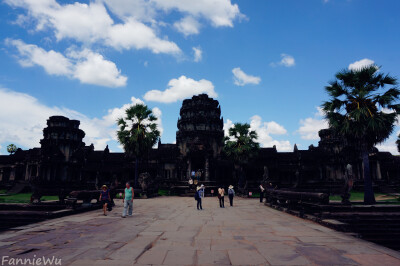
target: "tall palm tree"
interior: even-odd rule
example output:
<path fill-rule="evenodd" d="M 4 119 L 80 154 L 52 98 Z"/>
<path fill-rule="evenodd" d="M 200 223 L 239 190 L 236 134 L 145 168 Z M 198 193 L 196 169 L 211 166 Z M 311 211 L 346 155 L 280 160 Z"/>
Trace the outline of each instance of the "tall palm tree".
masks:
<path fill-rule="evenodd" d="M 135 186 L 137 186 L 139 161 L 157 142 L 160 136 L 160 131 L 157 129 L 156 118 L 151 110 L 145 104 L 137 104 L 125 110 L 126 117 L 118 119 L 119 130 L 117 132 L 117 136 L 118 140 L 123 147 L 126 154 L 129 158 L 135 158 Z"/>
<path fill-rule="evenodd" d="M 397 116 L 400 112 L 400 105 L 396 103 L 400 95 L 400 90 L 396 88 L 397 82 L 395 78 L 381 72 L 377 66 L 374 65 L 356 70 L 344 70 L 336 74 L 336 80 L 331 82 L 325 89 L 330 96 L 330 100 L 323 103 L 322 107 L 331 128 L 346 139 L 353 147 L 360 156 L 362 160 L 364 169 L 364 204 L 375 204 L 375 199 L 372 186 L 372 181 L 370 173 L 369 157 L 369 153 L 375 145 L 386 140 L 393 131 Z"/>
<path fill-rule="evenodd" d="M 235 165 L 239 167 L 241 172 L 243 172 L 243 165 L 247 163 L 250 159 L 256 156 L 260 147 L 259 143 L 257 143 L 258 136 L 256 132 L 250 130 L 250 125 L 246 123 L 245 124 L 239 123 L 235 123 L 233 127 L 229 129 L 229 136 L 226 136 L 225 139 L 224 151 L 228 158 L 232 159 Z"/>
<path fill-rule="evenodd" d="M 400 135 L 399 133 L 398 138 L 396 141 L 397 149 L 399 153 L 400 151 Z"/>

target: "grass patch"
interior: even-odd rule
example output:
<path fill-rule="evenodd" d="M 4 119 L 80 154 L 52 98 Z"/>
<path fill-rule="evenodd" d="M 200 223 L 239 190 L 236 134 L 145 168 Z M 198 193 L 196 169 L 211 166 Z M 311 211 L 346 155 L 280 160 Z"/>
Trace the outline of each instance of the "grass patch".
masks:
<path fill-rule="evenodd" d="M 30 203 L 30 201 L 32 193 L 21 193 L 17 194 L 4 196 L 0 196 L 0 203 Z M 40 201 L 58 200 L 58 196 L 43 196 Z"/>
<path fill-rule="evenodd" d="M 252 196 L 247 195 L 249 196 L 247 197 L 254 198 L 259 198 L 260 197 L 260 193 L 258 192 L 254 193 L 253 191 Z"/>
<path fill-rule="evenodd" d="M 363 201 L 364 199 L 364 192 L 355 191 L 351 191 L 350 194 L 351 194 L 350 199 L 352 201 Z M 331 195 L 329 199 L 332 201 L 341 201 L 342 199 L 340 195 Z M 375 193 L 375 198 L 377 198 L 378 196 L 382 196 L 387 194 L 379 193 Z M 387 200 L 383 200 L 381 201 L 385 201 Z M 379 201 L 381 200 L 376 200 Z M 394 200 L 389 200 L 392 201 Z"/>
<path fill-rule="evenodd" d="M 3 189 L 0 189 L 0 194 L 4 194 L 8 191 L 7 190 Z"/>
<path fill-rule="evenodd" d="M 162 196 L 169 196 L 170 194 L 169 190 L 167 190 L 159 189 L 158 192 L 159 195 Z"/>

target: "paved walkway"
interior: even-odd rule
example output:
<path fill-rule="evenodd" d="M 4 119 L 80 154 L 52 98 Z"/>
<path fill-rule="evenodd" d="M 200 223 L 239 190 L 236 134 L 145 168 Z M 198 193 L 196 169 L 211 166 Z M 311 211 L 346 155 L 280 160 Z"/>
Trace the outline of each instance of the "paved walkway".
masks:
<path fill-rule="evenodd" d="M 134 205 L 134 215 L 125 219 L 120 218 L 122 202 L 117 202 L 117 207 L 106 217 L 101 215 L 101 211 L 94 211 L 44 222 L 0 234 L 0 259 L 52 257 L 62 259 L 62 265 L 189 265 L 195 264 L 202 265 L 364 265 L 400 265 L 400 253 L 344 234 L 267 207 L 252 199 L 235 199 L 235 207 L 218 208 L 216 198 L 205 198 L 203 211 L 195 211 L 195 202 L 193 198 L 162 197 L 148 200 L 135 200 Z"/>

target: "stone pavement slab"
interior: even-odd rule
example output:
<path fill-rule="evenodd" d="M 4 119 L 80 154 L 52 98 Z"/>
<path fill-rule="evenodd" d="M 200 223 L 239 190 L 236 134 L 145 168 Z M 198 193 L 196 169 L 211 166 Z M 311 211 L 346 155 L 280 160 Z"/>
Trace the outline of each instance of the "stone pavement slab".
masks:
<path fill-rule="evenodd" d="M 113 266 L 138 265 L 400 265 L 400 253 L 396 251 L 340 233 L 312 222 L 266 207 L 255 199 L 244 199 L 236 198 L 234 207 L 219 208 L 217 198 L 205 198 L 202 211 L 197 211 L 194 199 L 178 197 L 162 197 L 154 199 L 135 200 L 133 217 L 121 218 L 122 202 L 116 201 L 117 206 L 106 217 L 102 215 L 101 210 L 83 213 L 30 225 L 0 233 L 0 255 L 15 258 L 32 258 L 36 256 L 55 257 L 62 260 L 62 265 L 84 266 L 99 265 Z"/>

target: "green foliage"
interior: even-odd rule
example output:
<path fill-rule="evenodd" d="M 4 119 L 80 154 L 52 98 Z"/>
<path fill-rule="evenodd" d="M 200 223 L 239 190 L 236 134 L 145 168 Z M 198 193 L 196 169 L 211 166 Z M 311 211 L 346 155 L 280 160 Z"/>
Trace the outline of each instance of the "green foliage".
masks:
<path fill-rule="evenodd" d="M 17 150 L 18 149 L 16 145 L 12 144 L 9 144 L 7 147 L 7 152 L 11 154 L 14 154 Z"/>
<path fill-rule="evenodd" d="M 0 203 L 30 203 L 31 195 L 33 194 L 29 193 L 19 193 L 17 194 L 1 196 L 0 197 Z M 40 201 L 57 200 L 58 200 L 58 196 L 43 196 Z"/>
<path fill-rule="evenodd" d="M 246 123 L 245 124 L 239 123 L 235 123 L 233 127 L 229 129 L 229 136 L 225 138 L 224 153 L 236 163 L 243 164 L 247 163 L 249 160 L 257 155 L 260 148 L 260 144 L 256 142 L 258 138 L 256 131 L 250 131 L 250 125 Z"/>
<path fill-rule="evenodd" d="M 335 132 L 343 137 L 360 156 L 363 161 L 364 172 L 364 202 L 367 204 L 374 204 L 375 200 L 372 185 L 369 162 L 369 152 L 375 145 L 380 143 L 387 139 L 393 131 L 397 117 L 400 112 L 400 104 L 397 103 L 400 96 L 400 90 L 396 87 L 397 81 L 395 78 L 380 72 L 377 66 L 374 65 L 356 70 L 343 70 L 336 74 L 336 80 L 331 82 L 325 89 L 330 97 L 329 101 L 323 103 L 322 107 L 329 125 Z"/>
<path fill-rule="evenodd" d="M 118 121 L 119 130 L 117 132 L 117 136 L 118 140 L 123 147 L 127 156 L 139 158 L 148 152 L 157 142 L 160 136 L 160 132 L 157 128 L 156 120 L 158 119 L 153 115 L 152 111 L 146 105 L 142 104 L 138 104 L 131 107 L 126 110 L 126 115 L 124 118 L 120 118 Z"/>
<path fill-rule="evenodd" d="M 336 80 L 331 82 L 325 89 L 330 97 L 329 101 L 323 103 L 322 107 L 331 128 L 351 142 L 359 144 L 359 148 L 364 144 L 366 149 L 371 149 L 373 146 L 386 140 L 393 131 L 398 113 L 400 113 L 400 104 L 397 103 L 400 95 L 400 90 L 395 86 L 397 82 L 395 78 L 380 72 L 378 66 L 370 66 L 357 70 L 344 70 L 336 74 Z"/>
<path fill-rule="evenodd" d="M 158 191 L 158 195 L 163 196 L 170 196 L 170 194 L 169 190 L 165 190 L 159 189 Z"/>
<path fill-rule="evenodd" d="M 364 198 L 364 192 L 356 191 L 351 191 L 350 194 L 351 194 L 350 199 L 352 201 L 362 201 Z M 342 199 L 340 195 L 331 195 L 329 198 L 330 200 L 335 201 L 341 201 Z M 381 196 L 388 196 L 388 194 L 380 193 L 374 193 L 376 197 Z M 380 201 L 392 201 L 394 200 L 390 200 L 384 199 L 386 200 L 377 200 Z"/>

